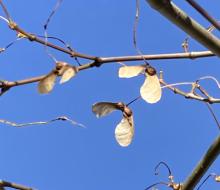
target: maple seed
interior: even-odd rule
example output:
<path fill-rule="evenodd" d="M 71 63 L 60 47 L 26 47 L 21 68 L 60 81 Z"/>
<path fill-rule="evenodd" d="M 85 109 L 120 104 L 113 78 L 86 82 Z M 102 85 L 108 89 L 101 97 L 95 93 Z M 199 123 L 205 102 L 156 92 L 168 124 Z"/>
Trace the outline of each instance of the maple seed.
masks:
<path fill-rule="evenodd" d="M 116 126 L 115 131 L 115 136 L 116 140 L 120 146 L 125 147 L 129 146 L 131 144 L 134 134 L 134 127 L 133 116 L 131 115 L 130 117 L 126 116 L 123 116 L 123 117 L 120 123 Z"/>
<path fill-rule="evenodd" d="M 122 102 L 115 103 L 111 102 L 98 102 L 92 106 L 92 110 L 94 114 L 96 114 L 97 117 L 101 117 L 111 113 L 112 112 L 116 110 L 118 110 L 122 111 L 123 115 L 123 117 L 119 124 L 116 126 L 115 131 L 115 138 L 119 145 L 125 147 L 129 145 L 132 141 L 134 134 L 134 125 L 132 112 L 130 108 L 128 107 Z"/>
<path fill-rule="evenodd" d="M 146 67 L 145 65 L 138 65 L 136 66 L 123 66 L 119 68 L 118 76 L 121 78 L 129 78 L 134 77 L 139 75 L 145 71 Z"/>
<path fill-rule="evenodd" d="M 55 84 L 55 81 L 57 76 L 53 71 L 50 73 L 45 77 L 38 83 L 38 90 L 40 94 L 47 94 L 52 91 L 53 88 Z"/>
<path fill-rule="evenodd" d="M 92 110 L 93 112 L 96 116 L 96 117 L 100 118 L 99 117 L 105 116 L 118 109 L 119 109 L 118 105 L 117 104 L 119 103 L 105 102 L 99 102 L 97 103 L 92 106 Z"/>
<path fill-rule="evenodd" d="M 77 67 L 72 66 L 68 65 L 64 66 L 64 67 L 62 75 L 60 82 L 60 84 L 64 83 L 68 81 L 76 75 L 78 71 Z"/>
<path fill-rule="evenodd" d="M 144 83 L 141 87 L 140 92 L 142 99 L 149 103 L 157 103 L 161 98 L 162 92 L 159 79 L 158 78 L 156 74 L 156 69 L 149 65 L 138 65 L 136 66 L 123 66 L 119 68 L 119 72 L 118 74 L 120 78 L 129 78 L 137 76 L 141 74 L 145 74 L 145 78 L 146 76 Z"/>
<path fill-rule="evenodd" d="M 162 92 L 159 79 L 158 79 L 157 75 L 152 75 L 152 76 L 147 73 L 146 72 L 146 77 L 145 81 L 140 90 L 141 97 L 147 102 L 153 104 L 153 103 L 157 103 L 161 98 L 162 94 Z"/>

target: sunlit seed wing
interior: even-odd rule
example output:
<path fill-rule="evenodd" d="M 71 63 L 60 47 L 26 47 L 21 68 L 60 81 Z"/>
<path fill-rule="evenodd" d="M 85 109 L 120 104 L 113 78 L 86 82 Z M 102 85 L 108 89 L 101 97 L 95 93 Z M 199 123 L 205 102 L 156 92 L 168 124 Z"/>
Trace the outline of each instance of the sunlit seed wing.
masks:
<path fill-rule="evenodd" d="M 120 123 L 116 126 L 115 133 L 115 137 L 117 141 L 120 146 L 125 147 L 129 145 L 132 141 L 134 134 L 134 126 L 133 117 L 132 115 L 129 117 L 123 117 L 123 118 Z"/>
<path fill-rule="evenodd" d="M 68 81 L 77 74 L 77 68 L 76 67 L 68 66 L 65 71 L 64 71 L 60 81 L 60 84 L 64 83 Z"/>
<path fill-rule="evenodd" d="M 124 66 L 119 68 L 118 76 L 121 78 L 129 78 L 137 76 L 142 73 L 143 73 L 146 68 L 146 66 L 144 65 L 140 65 L 136 66 Z"/>
<path fill-rule="evenodd" d="M 109 114 L 115 110 L 117 110 L 118 109 L 117 104 L 118 103 L 106 102 L 99 102 L 97 103 L 92 106 L 92 110 L 95 115 L 96 113 L 96 117 L 101 117 L 106 115 Z"/>
<path fill-rule="evenodd" d="M 57 76 L 56 74 L 52 72 L 52 73 L 49 74 L 38 83 L 38 89 L 39 93 L 43 94 L 47 94 L 47 93 L 51 92 L 55 84 L 55 81 Z"/>
<path fill-rule="evenodd" d="M 146 77 L 145 81 L 140 90 L 141 97 L 147 102 L 152 104 L 158 102 L 161 98 L 162 92 L 159 80 L 156 74 L 152 76 L 151 76 L 147 74 L 146 73 Z"/>
<path fill-rule="evenodd" d="M 24 34 L 20 32 L 17 33 L 17 38 L 26 38 L 28 37 Z"/>
<path fill-rule="evenodd" d="M 220 182 L 220 176 L 216 176 L 215 179 L 216 182 Z"/>

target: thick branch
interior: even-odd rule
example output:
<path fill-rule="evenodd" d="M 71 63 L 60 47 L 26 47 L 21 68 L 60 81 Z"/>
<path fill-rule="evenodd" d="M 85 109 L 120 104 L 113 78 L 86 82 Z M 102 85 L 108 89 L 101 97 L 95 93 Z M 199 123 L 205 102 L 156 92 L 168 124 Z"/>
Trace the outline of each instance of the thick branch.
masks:
<path fill-rule="evenodd" d="M 193 190 L 195 187 L 199 182 L 211 165 L 219 155 L 220 153 L 220 136 L 216 138 L 216 139 L 213 143 L 209 148 L 204 156 L 193 171 L 192 173 L 187 179 L 183 185 L 183 188 L 180 190 Z"/>
<path fill-rule="evenodd" d="M 5 188 L 3 187 L 8 187 L 20 190 L 33 190 L 33 188 L 28 187 L 18 184 L 5 181 L 1 180 L 0 183 L 0 187 Z"/>
<path fill-rule="evenodd" d="M 148 60 L 167 59 L 179 59 L 190 58 L 192 59 L 205 57 L 214 56 L 214 54 L 210 51 L 193 52 L 181 53 L 162 54 L 148 55 L 130 56 L 110 57 L 100 57 L 92 56 L 84 54 L 79 53 L 74 51 L 69 50 L 53 44 L 49 42 L 45 42 L 45 41 L 38 38 L 34 35 L 26 32 L 20 28 L 19 27 L 18 25 L 14 24 L 12 25 L 11 23 L 11 28 L 16 31 L 23 34 L 25 36 L 30 40 L 33 41 L 35 41 L 44 45 L 48 46 L 57 50 L 68 54 L 73 57 L 78 57 L 93 60 L 97 63 L 101 64 L 104 63 L 110 62 L 129 61 L 136 61 L 145 59 Z"/>
<path fill-rule="evenodd" d="M 92 62 L 78 67 L 78 71 L 88 69 L 97 66 L 101 66 L 102 64 L 115 62 L 126 61 L 134 61 L 143 60 L 143 56 L 146 60 L 152 60 L 171 59 L 187 59 L 185 58 L 193 59 L 205 57 L 214 56 L 214 55 L 212 52 L 208 51 L 203 51 L 199 52 L 195 52 L 181 53 L 159 54 L 145 55 L 141 56 L 139 55 L 133 56 L 129 56 L 109 57 L 101 57 L 97 59 L 97 61 Z M 7 87 L 12 88 L 10 87 L 18 86 L 31 83 L 38 82 L 43 79 L 46 75 L 42 75 L 37 77 L 26 79 L 15 81 L 7 81 L 3 83 L 0 85 L 0 89 L 2 87 Z"/>
<path fill-rule="evenodd" d="M 160 54 L 144 55 L 127 56 L 109 57 L 98 57 L 96 61 L 88 64 L 83 65 L 79 67 L 79 70 L 82 70 L 90 68 L 96 66 L 101 66 L 102 64 L 114 62 L 123 62 L 138 61 L 142 61 L 144 57 L 145 60 L 154 60 L 173 59 L 192 59 L 208 57 L 215 56 L 211 51 L 201 51 L 199 52 L 195 52 L 177 53 Z"/>
<path fill-rule="evenodd" d="M 210 50 L 215 54 L 220 57 L 220 40 L 215 36 L 209 32 L 197 22 L 191 18 L 183 11 L 179 8 L 173 3 L 168 0 L 146 0 L 151 6 L 153 8 L 159 12 L 187 33 Z"/>
<path fill-rule="evenodd" d="M 107 62 L 113 62 L 134 61 L 143 60 L 143 58 L 147 60 L 152 60 L 169 59 L 187 59 L 185 58 L 193 59 L 207 57 L 214 56 L 214 54 L 210 51 L 199 51 L 201 52 L 196 52 L 178 53 L 174 53 L 162 54 L 144 55 L 129 56 L 111 57 L 101 57 L 97 60 L 100 62 L 106 63 Z"/>
<path fill-rule="evenodd" d="M 101 66 L 103 64 L 115 62 L 126 61 L 132 61 L 143 60 L 143 56 L 147 60 L 171 59 L 180 59 L 189 58 L 193 59 L 197 58 L 210 56 L 214 56 L 213 52 L 207 51 L 203 51 L 201 52 L 195 52 L 181 53 L 161 54 L 145 55 L 133 56 L 110 57 L 101 57 L 96 60 L 98 61 L 94 61 L 90 63 L 79 66 L 78 68 L 79 72 L 81 70 L 89 69 L 93 67 Z M 1 81 L 0 86 L 1 89 L 2 87 L 2 94 L 8 90 L 12 87 L 23 85 L 27 84 L 41 81 L 43 78 L 47 76 L 48 75 L 44 75 L 32 78 L 31 78 L 15 81 Z M 177 93 L 187 98 L 189 98 L 210 103 L 220 103 L 220 99 L 216 99 L 211 97 L 206 98 L 199 96 L 195 96 L 194 94 L 190 93 L 186 93 L 178 89 L 168 85 L 168 86 L 166 87 Z M 166 85 L 167 85 L 163 80 L 161 80 L 161 84 Z"/>

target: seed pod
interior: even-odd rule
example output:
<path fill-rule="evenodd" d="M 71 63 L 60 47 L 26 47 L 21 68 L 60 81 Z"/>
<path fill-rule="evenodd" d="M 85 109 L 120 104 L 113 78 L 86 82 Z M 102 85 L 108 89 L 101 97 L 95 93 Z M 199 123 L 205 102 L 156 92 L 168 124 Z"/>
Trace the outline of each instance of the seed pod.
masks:
<path fill-rule="evenodd" d="M 117 105 L 117 103 L 107 102 L 99 102 L 97 103 L 92 106 L 92 110 L 95 115 L 96 113 L 96 117 L 99 117 L 97 118 L 104 116 L 105 116 L 118 109 L 119 109 Z"/>
<path fill-rule="evenodd" d="M 77 67 L 72 66 L 68 65 L 67 64 L 64 68 L 64 69 L 60 82 L 60 84 L 64 83 L 68 81 L 77 74 L 78 70 Z"/>
<path fill-rule="evenodd" d="M 162 94 L 161 85 L 160 87 L 160 82 L 156 74 L 151 76 L 147 73 L 146 72 L 146 77 L 145 81 L 140 90 L 141 97 L 147 102 L 153 104 L 153 103 L 157 103 L 161 98 Z"/>
<path fill-rule="evenodd" d="M 124 66 L 119 68 L 119 71 L 118 76 L 121 78 L 129 78 L 137 76 L 145 71 L 146 67 L 145 65 L 138 65 L 136 66 Z"/>
<path fill-rule="evenodd" d="M 53 70 L 51 73 L 50 73 L 38 83 L 38 90 L 40 94 L 47 94 L 52 91 L 53 87 L 54 87 L 56 78 L 57 76 L 54 72 Z"/>
<path fill-rule="evenodd" d="M 141 96 L 146 102 L 150 103 L 154 103 L 158 102 L 161 98 L 162 92 L 160 85 L 160 82 L 156 74 L 156 69 L 149 65 L 139 65 L 137 66 L 124 66 L 119 68 L 119 77 L 124 78 L 128 78 L 137 76 L 142 73 L 144 73 L 146 77 L 144 83 L 141 88 L 140 91 Z"/>
<path fill-rule="evenodd" d="M 98 102 L 92 106 L 92 110 L 94 114 L 96 114 L 97 117 L 101 117 L 111 113 L 112 112 L 116 110 L 118 110 L 122 111 L 123 115 L 123 117 L 120 123 L 116 126 L 115 131 L 115 136 L 116 140 L 120 146 L 126 147 L 127 146 L 130 144 L 133 138 L 134 132 L 134 126 L 132 110 L 123 103 L 121 102 L 116 103 L 108 102 Z"/>
<path fill-rule="evenodd" d="M 126 147 L 126 146 L 130 145 L 130 144 L 132 141 L 134 134 L 134 128 L 133 115 L 129 116 L 131 117 L 123 116 L 123 117 L 120 123 L 116 126 L 115 131 L 115 137 L 120 146 Z"/>

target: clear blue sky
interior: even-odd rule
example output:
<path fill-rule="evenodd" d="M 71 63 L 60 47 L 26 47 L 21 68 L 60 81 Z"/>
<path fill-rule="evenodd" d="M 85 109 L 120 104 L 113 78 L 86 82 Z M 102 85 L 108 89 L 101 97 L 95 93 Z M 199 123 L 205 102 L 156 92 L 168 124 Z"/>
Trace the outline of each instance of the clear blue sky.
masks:
<path fill-rule="evenodd" d="M 219 132 L 215 123 L 204 103 L 186 99 L 164 88 L 162 98 L 159 103 L 151 105 L 141 100 L 130 105 L 134 113 L 135 127 L 135 136 L 132 144 L 126 148 L 119 147 L 114 138 L 114 130 L 122 115 L 116 112 L 106 117 L 98 119 L 92 114 L 91 109 L 92 104 L 99 101 L 128 102 L 139 95 L 139 89 L 145 79 L 141 76 L 130 79 L 119 79 L 117 75 L 119 64 L 112 63 L 97 69 L 92 69 L 81 72 L 69 82 L 63 85 L 57 84 L 50 95 L 39 95 L 37 91 L 37 84 L 32 84 L 14 88 L 0 98 L 0 118 L 20 123 L 49 120 L 61 115 L 65 115 L 85 125 L 86 129 L 73 126 L 65 122 L 58 122 L 47 125 L 26 127 L 18 129 L 1 124 L 0 133 L 1 154 L 0 167 L 0 178 L 6 180 L 23 184 L 42 190 L 104 190 L 142 190 L 152 183 L 162 180 L 166 181 L 167 172 L 162 168 L 160 176 L 154 176 L 154 166 L 161 161 L 165 161 L 172 169 L 176 182 L 184 181 Z M 48 31 L 49 35 L 56 36 L 71 44 L 74 49 L 83 53 L 100 56 L 136 55 L 132 42 L 132 34 L 135 12 L 135 1 L 101 0 L 90 1 L 86 0 L 65 0 L 50 22 Z M 138 44 L 141 50 L 147 54 L 182 52 L 181 44 L 187 35 L 156 12 L 143 0 L 141 0 L 140 20 L 138 28 Z M 24 40 L 17 43 L 5 52 L 0 55 L 0 78 L 12 81 L 36 76 L 48 73 L 55 65 L 45 52 L 43 46 Z M 189 81 L 193 81 L 205 75 L 211 75 L 220 80 L 219 71 L 220 67 L 218 57 L 192 60 L 163 60 L 150 62 L 158 71 L 163 70 L 165 80 L 170 83 Z M 14 20 L 27 31 L 37 34 L 43 34 L 43 25 L 55 4 L 56 0 L 44 1 L 46 0 L 30 1 L 22 0 L 20 1 L 5 1 L 5 4 Z M 15 34 L 1 19 L 0 24 L 1 31 L 0 44 L 1 48 L 15 38 Z M 220 2 L 216 0 L 212 2 L 201 0 L 199 1 L 215 18 L 220 19 L 219 9 Z M 210 26 L 206 21 L 182 0 L 174 1 L 188 13 L 205 26 Z M 220 97 L 219 90 L 214 82 L 205 80 L 202 84 L 216 97 Z M 76 64 L 68 55 L 52 50 L 58 60 Z M 189 48 L 194 52 L 206 49 L 191 39 Z M 220 163 L 218 159 L 208 173 L 215 172 L 220 174 Z M 202 189 L 220 189 L 211 179 Z M 216 115 L 220 117 L 219 105 L 213 105 Z M 126 64 L 143 64 L 143 61 Z M 3 15 L 2 9 L 0 15 Z"/>

